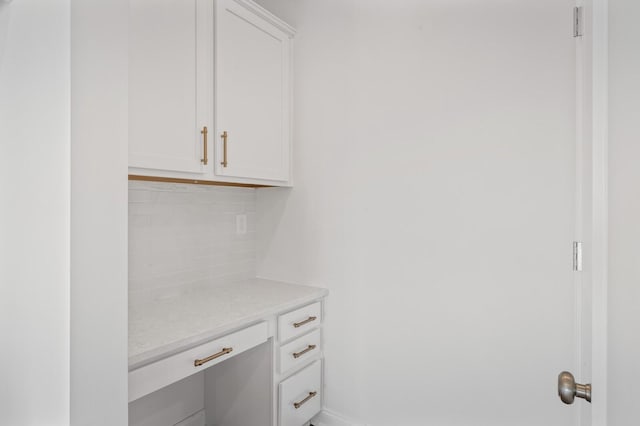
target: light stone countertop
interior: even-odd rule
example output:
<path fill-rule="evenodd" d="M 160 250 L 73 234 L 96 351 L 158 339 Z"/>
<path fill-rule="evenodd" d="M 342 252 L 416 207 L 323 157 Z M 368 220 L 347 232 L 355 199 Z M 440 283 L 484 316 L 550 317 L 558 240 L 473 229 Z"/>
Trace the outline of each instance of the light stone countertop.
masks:
<path fill-rule="evenodd" d="M 264 318 L 324 297 L 329 293 L 326 289 L 285 283 L 261 279 L 253 279 L 243 282 L 197 290 L 193 290 L 179 296 L 129 305 L 129 354 L 128 363 L 131 370 L 236 330 Z"/>

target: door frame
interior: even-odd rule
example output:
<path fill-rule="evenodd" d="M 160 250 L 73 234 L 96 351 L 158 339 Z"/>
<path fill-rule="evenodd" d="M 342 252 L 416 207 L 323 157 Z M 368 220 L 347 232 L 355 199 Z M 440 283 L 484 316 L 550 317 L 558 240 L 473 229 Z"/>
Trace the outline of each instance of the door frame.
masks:
<path fill-rule="evenodd" d="M 590 48 L 591 84 L 586 85 L 591 92 L 590 103 L 584 106 L 589 108 L 591 113 L 591 153 L 592 157 L 591 186 L 591 222 L 590 226 L 592 246 L 591 262 L 592 338 L 591 346 L 592 364 L 591 378 L 594 389 L 594 402 L 592 406 L 591 426 L 607 426 L 608 411 L 607 372 L 608 335 L 608 200 L 608 0 L 585 0 L 585 6 L 591 9 L 591 37 Z"/>

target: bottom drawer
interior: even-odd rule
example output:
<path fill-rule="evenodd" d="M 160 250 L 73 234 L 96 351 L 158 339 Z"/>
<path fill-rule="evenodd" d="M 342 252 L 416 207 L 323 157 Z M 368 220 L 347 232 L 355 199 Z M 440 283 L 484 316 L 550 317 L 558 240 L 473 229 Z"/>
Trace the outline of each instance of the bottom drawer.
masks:
<path fill-rule="evenodd" d="M 302 426 L 321 410 L 322 365 L 322 361 L 318 360 L 294 375 L 285 380 L 279 384 L 279 390 L 280 426 Z"/>

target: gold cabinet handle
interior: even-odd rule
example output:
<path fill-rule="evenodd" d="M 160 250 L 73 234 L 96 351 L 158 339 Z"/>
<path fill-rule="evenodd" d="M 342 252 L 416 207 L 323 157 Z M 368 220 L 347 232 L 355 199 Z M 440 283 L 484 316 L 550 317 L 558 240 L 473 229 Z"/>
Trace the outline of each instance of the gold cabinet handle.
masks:
<path fill-rule="evenodd" d="M 194 366 L 198 367 L 208 362 L 227 354 L 231 352 L 232 352 L 233 348 L 224 348 L 219 352 L 203 359 L 196 359 L 194 362 Z"/>
<path fill-rule="evenodd" d="M 293 406 L 294 404 L 295 409 L 298 409 L 307 402 L 318 394 L 314 390 L 313 392 L 309 392 L 308 396 L 301 401 L 299 402 L 294 402 Z"/>
<path fill-rule="evenodd" d="M 307 345 L 309 346 L 305 349 L 299 352 L 295 353 L 293 353 L 293 357 L 296 359 L 307 353 L 312 350 L 313 350 L 318 346 L 314 345 Z"/>
<path fill-rule="evenodd" d="M 310 316 L 308 319 L 298 323 L 294 323 L 293 326 L 296 328 L 298 328 L 317 319 L 318 318 L 314 316 Z"/>
<path fill-rule="evenodd" d="M 202 136 L 203 134 L 204 152 L 204 158 L 200 161 L 205 165 L 209 164 L 208 163 L 208 154 L 207 149 L 208 149 L 207 145 L 208 145 L 207 141 L 208 135 L 208 130 L 206 126 L 205 125 L 201 131 Z"/>
<path fill-rule="evenodd" d="M 224 131 L 221 135 L 221 137 L 223 141 L 223 159 L 220 164 L 224 167 L 226 168 L 228 164 L 227 159 L 227 145 L 228 135 L 227 131 Z"/>

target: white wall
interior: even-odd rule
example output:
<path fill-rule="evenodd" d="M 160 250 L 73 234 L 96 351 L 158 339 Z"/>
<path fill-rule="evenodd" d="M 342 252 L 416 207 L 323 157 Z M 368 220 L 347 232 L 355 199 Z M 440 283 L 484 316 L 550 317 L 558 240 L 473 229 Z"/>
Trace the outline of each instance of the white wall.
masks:
<path fill-rule="evenodd" d="M 179 423 L 198 413 L 202 413 L 205 408 L 205 376 L 204 371 L 183 379 L 136 400 L 129 404 L 129 426 L 193 426 L 199 424 L 196 422 L 185 421 L 186 425 Z M 204 425 L 204 418 L 200 423 Z"/>
<path fill-rule="evenodd" d="M 0 3 L 0 308 L 0 425 L 69 425 L 69 207 L 70 91 L 69 0 L 21 0 L 8 4 Z"/>
<path fill-rule="evenodd" d="M 640 251 L 637 244 L 640 239 L 640 52 L 638 45 L 640 29 L 636 22 L 640 16 L 640 3 L 636 0 L 609 0 L 610 6 L 610 118 L 609 189 L 610 193 L 609 290 L 609 426 L 626 426 L 637 425 L 640 417 L 640 389 L 635 385 L 640 379 L 640 334 L 638 328 L 640 321 Z"/>
<path fill-rule="evenodd" d="M 127 357 L 127 210 L 128 24 L 128 0 L 73 0 L 71 4 L 71 117 L 71 361 L 71 424 L 75 426 L 118 426 L 127 424 Z"/>
<path fill-rule="evenodd" d="M 328 287 L 326 334 L 326 408 L 369 425 L 445 425 L 570 424 L 572 413 L 558 402 L 553 383 L 561 368 L 573 368 L 572 321 L 549 321 L 573 296 L 570 251 L 574 223 L 572 217 L 575 95 L 572 38 L 567 34 L 573 4 L 554 0 L 532 2 L 416 0 L 391 1 L 299 0 L 294 2 L 265 0 L 260 3 L 297 26 L 295 54 L 294 189 L 258 189 L 258 212 L 261 247 L 258 268 L 261 277 Z M 527 383 L 528 395 L 512 390 L 513 383 Z M 541 264 L 555 269 L 554 277 L 545 276 Z"/>

